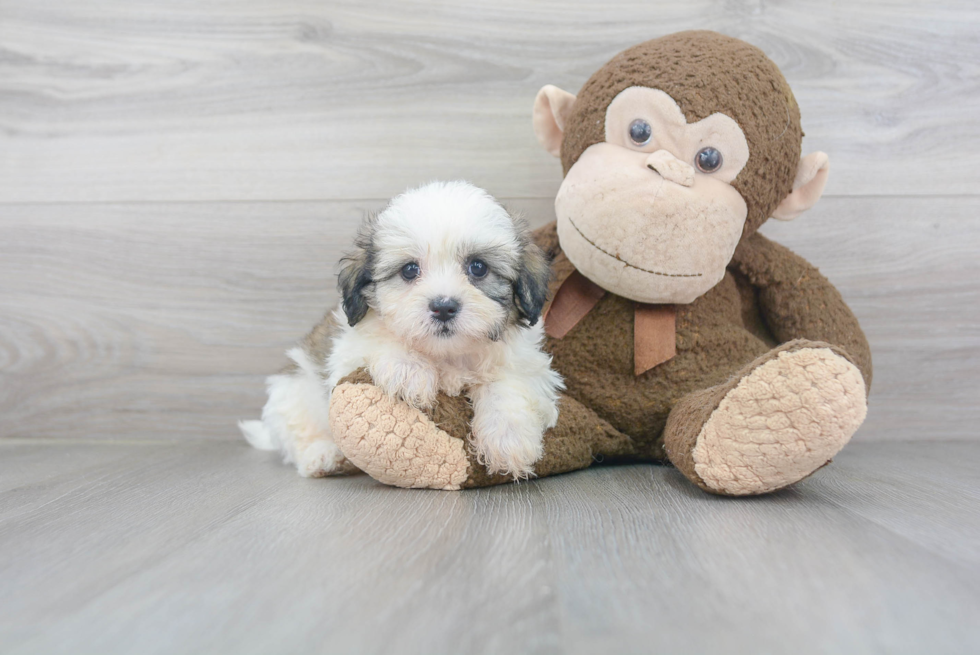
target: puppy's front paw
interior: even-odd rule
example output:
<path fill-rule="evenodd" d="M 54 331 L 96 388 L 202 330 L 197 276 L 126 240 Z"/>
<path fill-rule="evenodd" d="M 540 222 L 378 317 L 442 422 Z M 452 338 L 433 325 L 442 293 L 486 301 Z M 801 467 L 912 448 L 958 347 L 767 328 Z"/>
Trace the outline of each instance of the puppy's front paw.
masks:
<path fill-rule="evenodd" d="M 498 473 L 511 476 L 515 479 L 525 479 L 534 475 L 533 466 L 543 455 L 543 429 L 527 414 L 522 421 L 519 413 L 502 408 L 482 408 L 475 409 L 472 427 L 474 445 L 478 462 L 486 467 L 490 474 Z"/>
<path fill-rule="evenodd" d="M 410 353 L 403 354 L 389 354 L 381 356 L 369 366 L 369 372 L 375 384 L 391 397 L 402 400 L 415 407 L 424 408 L 431 407 L 435 401 L 439 388 L 439 378 L 437 370 L 427 361 Z"/>

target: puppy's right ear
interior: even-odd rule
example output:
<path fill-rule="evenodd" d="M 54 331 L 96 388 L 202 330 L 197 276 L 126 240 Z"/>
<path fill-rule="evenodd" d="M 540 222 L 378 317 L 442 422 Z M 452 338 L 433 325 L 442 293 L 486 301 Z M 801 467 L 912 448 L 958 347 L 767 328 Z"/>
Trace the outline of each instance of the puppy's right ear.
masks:
<path fill-rule="evenodd" d="M 372 263 L 370 230 L 368 224 L 363 228 L 356 242 L 356 250 L 341 260 L 341 267 L 338 277 L 338 288 L 342 297 L 342 306 L 348 320 L 348 324 L 353 327 L 365 316 L 369 308 L 366 293 L 367 288 L 372 284 Z"/>

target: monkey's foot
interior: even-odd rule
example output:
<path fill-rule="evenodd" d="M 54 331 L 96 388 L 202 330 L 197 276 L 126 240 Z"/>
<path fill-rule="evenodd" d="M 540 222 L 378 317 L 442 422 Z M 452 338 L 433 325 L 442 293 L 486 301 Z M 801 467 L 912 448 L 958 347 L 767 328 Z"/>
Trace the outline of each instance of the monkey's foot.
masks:
<path fill-rule="evenodd" d="M 726 495 L 749 495 L 767 493 L 799 481 L 823 466 L 845 445 L 864 420 L 867 408 L 865 382 L 856 366 L 829 346 L 807 342 L 791 342 L 756 361 L 750 369 L 727 384 L 684 397 L 671 413 L 666 430 L 666 444 L 669 458 L 682 472 L 705 490 Z"/>
<path fill-rule="evenodd" d="M 330 404 L 331 432 L 344 455 L 358 468 L 382 483 L 399 487 L 456 490 L 467 480 L 469 463 L 463 440 L 450 436 L 419 410 L 389 397 L 373 384 L 341 382 L 333 391 Z"/>

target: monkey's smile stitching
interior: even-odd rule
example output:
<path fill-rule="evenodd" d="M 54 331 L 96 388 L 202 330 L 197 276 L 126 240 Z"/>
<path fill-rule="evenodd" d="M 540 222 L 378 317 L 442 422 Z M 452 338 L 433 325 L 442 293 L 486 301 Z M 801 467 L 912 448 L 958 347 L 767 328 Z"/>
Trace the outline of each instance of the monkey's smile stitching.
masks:
<path fill-rule="evenodd" d="M 599 246 L 585 235 L 569 217 L 569 222 L 576 230 L 587 242 L 602 253 L 615 259 L 628 267 L 633 268 L 640 271 L 659 276 L 684 278 L 697 277 L 701 277 L 702 273 L 692 274 L 673 274 L 649 270 L 632 264 L 621 258 L 611 253 Z"/>

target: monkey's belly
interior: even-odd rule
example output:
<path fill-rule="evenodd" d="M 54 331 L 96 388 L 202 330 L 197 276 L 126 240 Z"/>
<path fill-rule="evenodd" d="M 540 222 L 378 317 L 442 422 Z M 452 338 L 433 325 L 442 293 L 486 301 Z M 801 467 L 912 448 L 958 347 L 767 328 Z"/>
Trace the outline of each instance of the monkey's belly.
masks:
<path fill-rule="evenodd" d="M 662 436 L 668 414 L 678 399 L 691 392 L 724 382 L 738 369 L 771 349 L 772 345 L 748 330 L 743 324 L 737 290 L 733 281 L 717 288 L 692 304 L 678 307 L 676 343 L 677 353 L 674 358 L 638 376 L 634 374 L 634 302 L 608 293 L 562 340 L 548 339 L 545 347 L 553 356 L 553 366 L 564 378 L 568 395 L 590 408 L 620 431 L 632 437 L 638 446 L 638 457 L 642 459 L 664 459 Z"/>

